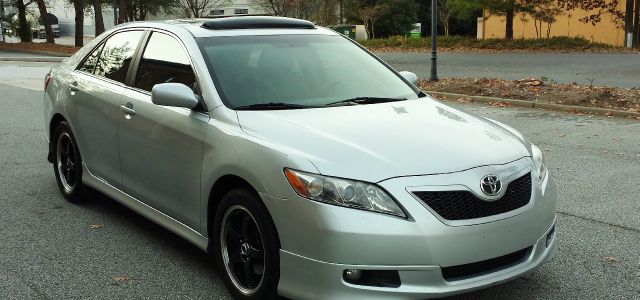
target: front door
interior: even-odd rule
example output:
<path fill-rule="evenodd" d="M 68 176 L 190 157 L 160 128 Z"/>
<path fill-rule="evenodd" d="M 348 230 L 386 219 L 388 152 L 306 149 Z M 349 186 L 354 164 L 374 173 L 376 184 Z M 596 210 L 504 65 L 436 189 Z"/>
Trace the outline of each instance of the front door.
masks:
<path fill-rule="evenodd" d="M 184 84 L 193 87 L 196 79 L 187 55 L 178 40 L 170 35 L 158 32 L 152 32 L 140 60 L 138 68 L 132 81 L 133 87 L 125 91 L 126 100 L 121 104 L 127 108 L 123 110 L 118 142 L 123 174 L 123 183 L 125 192 L 194 229 L 200 228 L 200 180 L 203 151 L 203 140 L 209 119 L 206 113 L 184 108 L 160 106 L 152 103 L 150 92 L 155 84 L 171 82 Z"/>

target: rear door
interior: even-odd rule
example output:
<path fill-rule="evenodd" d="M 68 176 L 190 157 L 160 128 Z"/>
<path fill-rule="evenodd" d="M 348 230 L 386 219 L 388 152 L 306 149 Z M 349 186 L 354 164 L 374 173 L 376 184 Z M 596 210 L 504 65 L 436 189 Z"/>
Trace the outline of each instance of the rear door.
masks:
<path fill-rule="evenodd" d="M 121 118 L 118 144 L 122 163 L 123 183 L 126 192 L 131 195 L 192 228 L 200 228 L 200 179 L 203 151 L 203 140 L 209 117 L 203 110 L 161 106 L 151 103 L 151 90 L 155 84 L 172 82 L 185 84 L 193 89 L 197 80 L 188 55 L 181 43 L 176 37 L 164 32 L 154 31 L 150 35 L 139 60 L 138 67 L 130 82 L 131 87 L 125 91 L 125 99 L 121 104 L 131 109 L 130 118 Z"/>
<path fill-rule="evenodd" d="M 119 187 L 121 182 L 121 173 L 120 162 L 117 145 L 118 125 L 122 117 L 122 113 L 119 107 L 124 98 L 125 84 L 134 54 L 143 36 L 144 32 L 140 30 L 129 30 L 115 33 L 94 49 L 72 74 L 73 78 L 69 81 L 67 91 L 69 101 L 65 106 L 70 118 L 81 152 L 83 161 L 92 174 L 106 181 L 113 186 Z"/>

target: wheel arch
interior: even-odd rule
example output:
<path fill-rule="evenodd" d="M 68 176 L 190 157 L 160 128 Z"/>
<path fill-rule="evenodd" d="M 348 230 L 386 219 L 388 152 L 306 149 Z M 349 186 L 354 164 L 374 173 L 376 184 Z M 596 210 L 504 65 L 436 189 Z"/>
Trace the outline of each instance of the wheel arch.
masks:
<path fill-rule="evenodd" d="M 207 236 L 210 240 L 209 245 L 211 245 L 211 239 L 216 228 L 214 223 L 215 215 L 219 207 L 220 202 L 226 193 L 234 189 L 243 188 L 255 193 L 270 219 L 272 225 L 276 233 L 277 239 L 276 244 L 280 247 L 279 235 L 271 214 L 260 197 L 257 189 L 246 180 L 238 175 L 232 174 L 227 174 L 218 178 L 211 188 L 209 194 L 207 206 L 206 222 Z"/>
<path fill-rule="evenodd" d="M 61 114 L 57 113 L 55 114 L 54 114 L 50 121 L 48 130 L 49 136 L 49 140 L 48 151 L 47 160 L 51 163 L 53 163 L 53 143 L 54 145 L 53 138 L 53 134 L 55 130 L 58 125 L 59 124 L 64 121 L 66 122 L 67 121 Z"/>

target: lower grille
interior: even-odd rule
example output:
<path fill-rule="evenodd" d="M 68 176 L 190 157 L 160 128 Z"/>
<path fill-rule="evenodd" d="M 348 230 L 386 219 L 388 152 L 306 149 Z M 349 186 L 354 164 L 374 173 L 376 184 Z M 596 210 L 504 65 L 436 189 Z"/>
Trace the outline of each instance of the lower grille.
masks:
<path fill-rule="evenodd" d="M 465 220 L 491 216 L 511 211 L 522 207 L 528 204 L 530 200 L 532 187 L 531 172 L 510 182 L 506 188 L 505 194 L 498 200 L 491 202 L 485 201 L 479 198 L 469 191 L 434 191 L 414 192 L 414 194 L 444 219 L 449 220 Z"/>
<path fill-rule="evenodd" d="M 445 280 L 450 281 L 481 275 L 492 272 L 512 266 L 524 260 L 528 253 L 529 254 L 532 247 L 528 247 L 528 248 L 512 253 L 506 255 L 483 261 L 461 265 L 441 268 L 443 277 Z"/>

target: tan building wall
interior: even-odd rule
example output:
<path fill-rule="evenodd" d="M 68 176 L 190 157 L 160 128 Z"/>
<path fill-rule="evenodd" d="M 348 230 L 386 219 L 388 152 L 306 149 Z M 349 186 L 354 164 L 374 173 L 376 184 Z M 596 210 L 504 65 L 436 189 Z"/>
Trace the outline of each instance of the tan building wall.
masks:
<path fill-rule="evenodd" d="M 552 23 L 550 29 L 550 37 L 560 36 L 581 37 L 589 40 L 616 46 L 624 46 L 624 31 L 622 27 L 622 23 L 616 24 L 614 18 L 610 15 L 603 15 L 601 22 L 594 26 L 589 23 L 580 22 L 579 19 L 592 14 L 582 10 L 575 10 L 571 11 L 567 11 L 556 17 L 556 22 Z M 498 38 L 505 38 L 505 26 L 506 18 L 502 16 L 491 15 L 488 11 L 485 11 L 485 18 L 478 18 L 478 29 L 477 36 L 479 39 Z M 514 38 L 535 38 L 539 36 L 536 32 L 535 21 L 527 14 L 516 14 L 514 21 Z M 542 33 L 541 37 L 547 38 L 547 23 L 542 23 Z M 619 2 L 619 10 L 624 12 L 625 8 L 625 0 Z"/>

